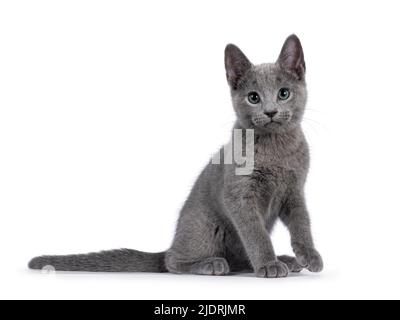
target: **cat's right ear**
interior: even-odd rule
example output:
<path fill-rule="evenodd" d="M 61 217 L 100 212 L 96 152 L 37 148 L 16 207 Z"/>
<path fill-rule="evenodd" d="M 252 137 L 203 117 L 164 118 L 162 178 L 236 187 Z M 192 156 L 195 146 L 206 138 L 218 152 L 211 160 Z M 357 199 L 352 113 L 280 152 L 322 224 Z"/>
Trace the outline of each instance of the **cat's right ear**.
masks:
<path fill-rule="evenodd" d="M 240 49 L 236 46 L 232 44 L 227 44 L 225 51 L 225 66 L 227 79 L 229 84 L 233 90 L 236 90 L 241 79 L 252 66 L 251 62 L 249 60 Z"/>

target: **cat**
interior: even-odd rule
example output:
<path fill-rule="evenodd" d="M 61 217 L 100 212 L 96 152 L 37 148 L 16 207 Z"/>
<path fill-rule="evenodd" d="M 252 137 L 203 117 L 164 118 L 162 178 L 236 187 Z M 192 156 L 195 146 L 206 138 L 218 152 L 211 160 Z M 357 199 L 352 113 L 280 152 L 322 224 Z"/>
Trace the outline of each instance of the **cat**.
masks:
<path fill-rule="evenodd" d="M 181 211 L 171 249 L 161 253 L 147 253 L 129 249 L 114 250 L 87 254 L 60 256 L 43 256 L 32 259 L 29 264 L 30 269 L 41 269 L 47 266 L 62 271 L 115 272 L 169 272 L 179 274 L 212 275 L 219 276 L 235 273 L 253 272 L 257 277 L 272 278 L 286 277 L 292 272 L 300 272 L 305 268 L 312 272 L 321 272 L 323 268 L 322 258 L 314 246 L 304 194 L 304 187 L 309 167 L 309 155 L 308 146 L 301 127 L 301 123 L 306 104 L 307 94 L 305 77 L 306 67 L 301 42 L 295 34 L 286 39 L 277 62 L 268 64 L 254 65 L 236 45 L 228 44 L 225 50 L 225 68 L 234 110 L 237 117 L 233 130 L 252 130 L 254 137 L 254 167 L 248 175 L 238 175 L 235 170 L 239 166 L 234 163 L 215 164 L 210 162 L 201 173 Z M 296 257 L 276 255 L 269 235 L 278 218 L 286 225 L 290 233 L 292 247 Z"/>

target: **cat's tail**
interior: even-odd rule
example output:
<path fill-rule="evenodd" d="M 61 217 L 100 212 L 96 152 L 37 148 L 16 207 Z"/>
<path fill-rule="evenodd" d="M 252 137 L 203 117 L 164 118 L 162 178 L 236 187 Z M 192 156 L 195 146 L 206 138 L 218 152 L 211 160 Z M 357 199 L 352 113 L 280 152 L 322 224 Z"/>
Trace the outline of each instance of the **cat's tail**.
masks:
<path fill-rule="evenodd" d="M 30 269 L 41 270 L 45 268 L 53 269 L 57 271 L 71 271 L 94 272 L 146 272 L 159 273 L 168 272 L 165 266 L 165 252 L 159 253 L 147 253 L 129 249 L 119 249 L 121 250 L 101 251 L 103 252 L 85 254 L 58 256 L 43 256 L 37 257 L 31 260 L 28 265 Z"/>

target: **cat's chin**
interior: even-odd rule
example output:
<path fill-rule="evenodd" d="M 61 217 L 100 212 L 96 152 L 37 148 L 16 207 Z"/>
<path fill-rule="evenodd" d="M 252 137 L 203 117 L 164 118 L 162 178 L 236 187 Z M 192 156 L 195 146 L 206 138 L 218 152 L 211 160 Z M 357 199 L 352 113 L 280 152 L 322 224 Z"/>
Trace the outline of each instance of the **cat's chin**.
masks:
<path fill-rule="evenodd" d="M 271 121 L 267 123 L 256 123 L 252 121 L 250 130 L 251 129 L 253 129 L 260 132 L 269 133 L 277 133 L 284 132 L 285 130 L 285 126 L 283 123 L 275 121 Z"/>

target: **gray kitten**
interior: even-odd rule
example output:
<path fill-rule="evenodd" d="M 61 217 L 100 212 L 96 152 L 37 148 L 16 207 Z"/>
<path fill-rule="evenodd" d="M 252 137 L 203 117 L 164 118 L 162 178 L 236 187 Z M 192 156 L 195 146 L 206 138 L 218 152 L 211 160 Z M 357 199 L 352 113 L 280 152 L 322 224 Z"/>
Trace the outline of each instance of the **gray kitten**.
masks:
<path fill-rule="evenodd" d="M 41 269 L 47 265 L 62 271 L 121 272 L 165 272 L 207 275 L 226 275 L 232 272 L 254 272 L 256 276 L 269 278 L 286 277 L 291 272 L 300 272 L 304 267 L 313 272 L 320 272 L 324 268 L 321 257 L 314 247 L 303 190 L 309 166 L 309 153 L 307 144 L 301 128 L 301 122 L 307 98 L 304 55 L 298 36 L 292 35 L 285 42 L 277 62 L 272 64 L 253 65 L 237 46 L 231 44 L 226 47 L 225 54 L 226 73 L 237 118 L 234 129 L 254 129 L 254 168 L 249 175 L 236 175 L 237 164 L 209 164 L 200 175 L 182 209 L 173 244 L 168 251 L 160 253 L 147 253 L 126 249 L 79 255 L 57 256 L 44 256 L 35 258 L 28 264 L 31 269 Z M 287 227 L 291 236 L 291 242 L 296 258 L 287 256 L 276 256 L 270 237 L 271 229 L 279 217 Z"/>

